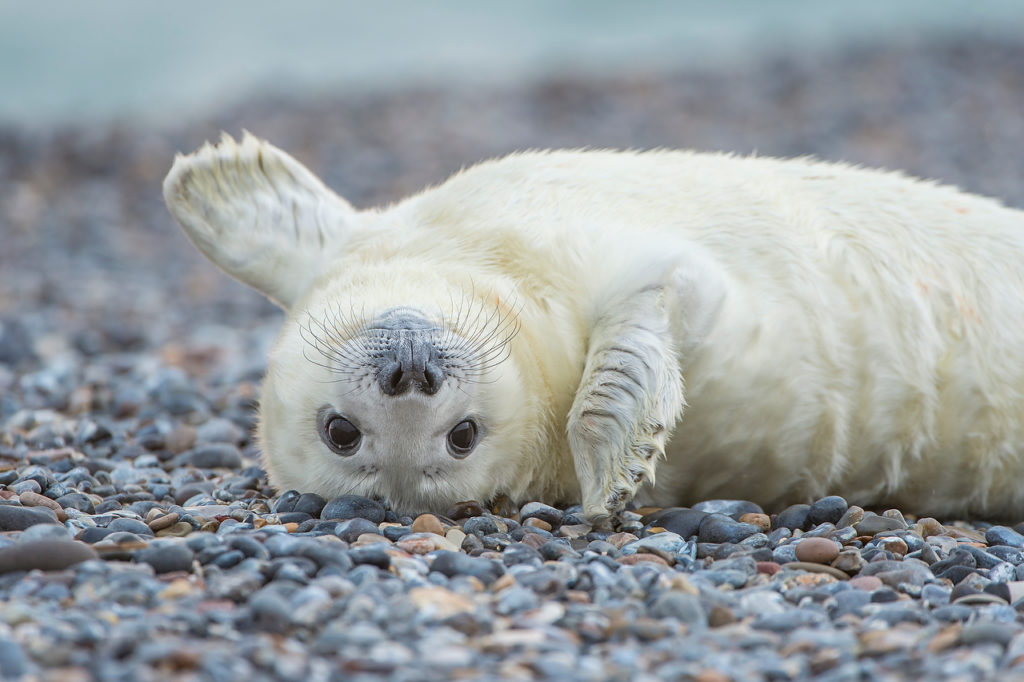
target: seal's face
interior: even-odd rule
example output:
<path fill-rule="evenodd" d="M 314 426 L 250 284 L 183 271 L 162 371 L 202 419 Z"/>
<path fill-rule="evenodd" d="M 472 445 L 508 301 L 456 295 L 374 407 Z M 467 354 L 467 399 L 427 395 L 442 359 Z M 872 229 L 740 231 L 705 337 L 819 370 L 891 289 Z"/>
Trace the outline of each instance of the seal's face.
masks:
<path fill-rule="evenodd" d="M 495 437 L 507 420 L 506 400 L 517 393 L 514 376 L 502 370 L 518 323 L 511 311 L 491 310 L 432 316 L 416 308 L 394 307 L 364 320 L 338 314 L 338 306 L 324 305 L 320 313 L 301 315 L 285 330 L 271 359 L 263 397 L 261 430 L 271 476 L 281 488 L 314 491 L 328 498 L 341 494 L 355 494 L 383 499 L 400 511 L 444 510 L 454 502 L 468 499 L 486 499 L 495 494 L 497 481 L 507 480 L 505 468 L 516 459 L 507 439 Z"/>

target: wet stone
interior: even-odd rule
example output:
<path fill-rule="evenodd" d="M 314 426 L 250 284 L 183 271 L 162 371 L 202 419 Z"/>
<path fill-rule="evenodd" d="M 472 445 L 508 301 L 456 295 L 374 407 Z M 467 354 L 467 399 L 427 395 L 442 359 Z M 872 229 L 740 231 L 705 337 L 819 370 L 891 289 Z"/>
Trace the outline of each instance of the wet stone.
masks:
<path fill-rule="evenodd" d="M 353 495 L 342 495 L 327 502 L 320 515 L 324 520 L 364 519 L 374 524 L 378 524 L 384 521 L 385 513 L 384 507 L 381 503 L 364 497 Z"/>

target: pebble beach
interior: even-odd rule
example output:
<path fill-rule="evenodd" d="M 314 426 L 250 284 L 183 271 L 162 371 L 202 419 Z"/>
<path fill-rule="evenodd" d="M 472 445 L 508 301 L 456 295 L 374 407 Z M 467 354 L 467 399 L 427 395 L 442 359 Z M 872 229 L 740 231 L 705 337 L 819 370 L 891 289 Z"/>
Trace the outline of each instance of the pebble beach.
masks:
<path fill-rule="evenodd" d="M 295 155 L 359 208 L 394 201 L 481 159 L 531 147 L 692 148 L 774 156 L 803 156 L 902 170 L 1024 206 L 1024 44 L 974 41 L 825 53 L 808 60 L 785 55 L 744 64 L 614 78 L 567 77 L 493 89 L 427 89 L 297 101 L 263 97 L 160 127 L 127 122 L 37 130 L 0 128 L 0 679 L 57 680 L 599 680 L 733 682 L 771 680 L 1024 680 L 1024 519 L 933 518 L 832 496 L 782 509 L 765 509 L 745 500 L 681 500 L 679 508 L 632 508 L 598 529 L 588 524 L 579 507 L 554 508 L 536 501 L 466 500 L 440 514 L 400 515 L 373 500 L 271 489 L 252 433 L 265 357 L 283 316 L 273 305 L 222 274 L 190 245 L 164 208 L 159 187 L 175 153 L 245 128 Z"/>

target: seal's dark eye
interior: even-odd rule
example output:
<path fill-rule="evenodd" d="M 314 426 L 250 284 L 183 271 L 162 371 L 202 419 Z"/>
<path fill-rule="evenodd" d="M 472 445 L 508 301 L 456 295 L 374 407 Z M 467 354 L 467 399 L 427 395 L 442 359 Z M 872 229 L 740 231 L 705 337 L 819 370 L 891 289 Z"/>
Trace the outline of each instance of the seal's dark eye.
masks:
<path fill-rule="evenodd" d="M 339 415 L 335 415 L 327 420 L 323 432 L 323 441 L 336 453 L 342 455 L 353 455 L 361 440 L 361 432 L 350 421 Z"/>
<path fill-rule="evenodd" d="M 477 440 L 478 430 L 476 424 L 471 420 L 464 420 L 455 426 L 449 433 L 447 437 L 448 450 L 452 456 L 460 459 L 468 455 L 475 445 Z"/>

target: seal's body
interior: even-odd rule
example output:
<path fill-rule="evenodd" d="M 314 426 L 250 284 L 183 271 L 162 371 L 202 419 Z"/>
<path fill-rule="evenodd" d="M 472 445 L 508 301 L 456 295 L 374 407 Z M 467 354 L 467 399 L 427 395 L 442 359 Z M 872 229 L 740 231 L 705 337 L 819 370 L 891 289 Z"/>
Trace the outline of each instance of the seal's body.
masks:
<path fill-rule="evenodd" d="M 523 154 L 481 164 L 386 210 L 357 212 L 281 151 L 248 136 L 178 158 L 164 185 L 168 204 L 197 246 L 221 267 L 281 303 L 289 317 L 268 363 L 260 430 L 268 470 L 275 485 L 333 496 L 346 492 L 382 496 L 401 509 L 443 509 L 453 501 L 505 494 L 516 500 L 579 501 L 591 518 L 612 512 L 632 498 L 667 506 L 714 497 L 748 498 L 770 508 L 835 492 L 862 504 L 895 505 L 921 513 L 1020 517 L 1024 503 L 1024 214 L 991 200 L 894 174 L 806 160 L 780 160 L 682 152 L 556 152 Z"/>

